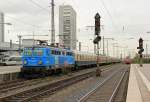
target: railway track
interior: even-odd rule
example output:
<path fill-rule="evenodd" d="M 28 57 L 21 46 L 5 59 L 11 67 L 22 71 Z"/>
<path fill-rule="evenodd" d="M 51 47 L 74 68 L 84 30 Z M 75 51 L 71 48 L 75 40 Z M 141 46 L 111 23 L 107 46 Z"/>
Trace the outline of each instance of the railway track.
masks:
<path fill-rule="evenodd" d="M 38 88 L 37 88 L 27 91 L 14 95 L 7 97 L 1 100 L 4 102 L 26 102 L 31 100 L 35 100 L 44 95 L 49 94 L 53 94 L 54 91 L 55 93 L 55 91 L 65 87 L 72 84 L 85 79 L 89 77 L 94 75 L 94 72 L 91 72 L 87 73 L 77 76 L 64 80 L 58 82 L 45 86 Z"/>
<path fill-rule="evenodd" d="M 122 81 L 119 87 L 118 88 L 118 89 L 115 94 L 114 99 L 113 97 L 112 102 L 126 102 L 127 92 L 128 86 L 129 76 L 129 72 L 125 73 L 127 74 Z M 126 84 L 125 85 L 125 83 L 126 83 Z"/>
<path fill-rule="evenodd" d="M 36 85 L 42 82 L 52 81 L 52 78 L 49 79 L 48 77 L 46 81 L 44 78 L 40 78 L 42 79 L 34 79 L 30 80 L 20 79 L 12 81 L 5 82 L 0 84 L 0 94 L 3 93 L 4 93 L 17 89 L 29 86 Z M 106 67 L 102 67 L 102 69 L 103 71 L 109 69 L 110 66 L 104 66 Z M 92 68 L 91 70 L 93 70 Z M 75 71 L 74 73 L 76 73 Z"/>
<path fill-rule="evenodd" d="M 19 79 L 21 80 L 12 81 L 11 83 L 5 84 L 0 86 L 0 94 L 3 93 L 4 93 L 17 89 L 25 87 L 34 85 L 38 84 L 45 81 L 40 81 L 43 79 L 37 79 L 29 80 Z"/>
<path fill-rule="evenodd" d="M 95 88 L 85 95 L 80 99 L 79 100 L 78 102 L 125 102 L 126 92 L 125 94 L 125 89 L 127 86 L 129 71 L 128 69 L 123 69 L 119 71 L 106 78 L 103 82 L 96 86 Z M 119 90 L 120 89 L 122 90 Z"/>
<path fill-rule="evenodd" d="M 1 83 L 0 84 L 0 92 L 3 88 L 4 89 L 18 85 L 18 83 L 21 84 L 24 82 L 24 79 L 19 79 L 17 80 L 9 81 Z"/>
<path fill-rule="evenodd" d="M 53 83 L 40 87 L 34 88 L 30 90 L 25 91 L 12 95 L 11 95 L 7 97 L 1 98 L 1 101 L 6 102 L 26 102 L 32 100 L 37 100 L 42 97 L 47 95 L 48 94 L 52 94 L 58 90 L 59 90 L 70 85 L 85 79 L 90 77 L 94 75 L 95 71 L 95 69 L 93 69 L 93 70 L 80 75 L 73 76 L 73 77 L 58 81 L 58 82 Z M 104 71 L 106 71 L 111 68 L 108 68 L 110 67 L 102 69 Z"/>

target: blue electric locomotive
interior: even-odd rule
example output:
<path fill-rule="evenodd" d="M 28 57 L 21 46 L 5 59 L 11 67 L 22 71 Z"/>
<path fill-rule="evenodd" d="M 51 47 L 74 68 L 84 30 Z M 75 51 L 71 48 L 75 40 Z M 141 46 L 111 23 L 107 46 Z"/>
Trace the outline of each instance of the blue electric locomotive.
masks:
<path fill-rule="evenodd" d="M 60 69 L 65 67 L 69 67 L 69 68 L 73 67 L 75 63 L 75 59 L 74 59 L 72 51 L 70 50 L 58 48 L 46 47 L 40 47 L 37 46 L 33 47 L 28 47 L 24 48 L 22 56 L 23 67 L 22 65 L 21 71 L 23 74 L 24 75 L 29 75 L 27 76 L 31 75 L 33 76 L 34 74 L 39 75 L 37 74 L 41 74 L 43 75 L 51 73 L 52 70 Z"/>

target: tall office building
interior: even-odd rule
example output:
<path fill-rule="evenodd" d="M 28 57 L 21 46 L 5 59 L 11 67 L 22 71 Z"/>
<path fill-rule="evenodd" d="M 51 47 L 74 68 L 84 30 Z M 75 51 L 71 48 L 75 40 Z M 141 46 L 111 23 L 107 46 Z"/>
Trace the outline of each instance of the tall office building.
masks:
<path fill-rule="evenodd" d="M 0 14 L 0 42 L 4 42 L 4 15 L 1 11 Z"/>
<path fill-rule="evenodd" d="M 77 42 L 76 33 L 76 13 L 74 9 L 69 5 L 63 5 L 59 7 L 59 43 L 63 45 L 67 48 L 70 48 L 74 50 L 76 49 L 76 40 Z"/>

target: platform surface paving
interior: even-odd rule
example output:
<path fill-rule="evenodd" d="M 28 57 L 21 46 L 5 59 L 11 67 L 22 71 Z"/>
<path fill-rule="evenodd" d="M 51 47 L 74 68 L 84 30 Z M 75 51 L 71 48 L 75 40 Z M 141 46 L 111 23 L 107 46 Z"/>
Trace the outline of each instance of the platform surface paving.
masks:
<path fill-rule="evenodd" d="M 21 66 L 0 66 L 0 74 L 4 74 L 11 73 L 20 72 L 20 70 Z"/>
<path fill-rule="evenodd" d="M 131 67 L 130 71 L 129 82 L 128 87 L 127 98 L 126 102 L 150 102 L 150 64 L 143 64 L 143 67 L 141 67 L 137 64 L 131 64 L 131 66 L 129 67 Z"/>

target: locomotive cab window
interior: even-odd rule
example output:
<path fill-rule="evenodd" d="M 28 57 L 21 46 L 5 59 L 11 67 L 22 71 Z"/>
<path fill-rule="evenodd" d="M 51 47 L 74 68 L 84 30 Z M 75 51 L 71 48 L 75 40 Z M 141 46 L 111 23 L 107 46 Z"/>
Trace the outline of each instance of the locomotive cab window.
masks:
<path fill-rule="evenodd" d="M 62 51 L 62 55 L 65 55 L 65 53 L 66 52 Z"/>
<path fill-rule="evenodd" d="M 26 56 L 42 56 L 43 54 L 43 49 L 37 48 L 25 48 L 23 54 Z"/>
<path fill-rule="evenodd" d="M 73 55 L 72 52 L 67 52 L 67 56 L 72 56 Z"/>

